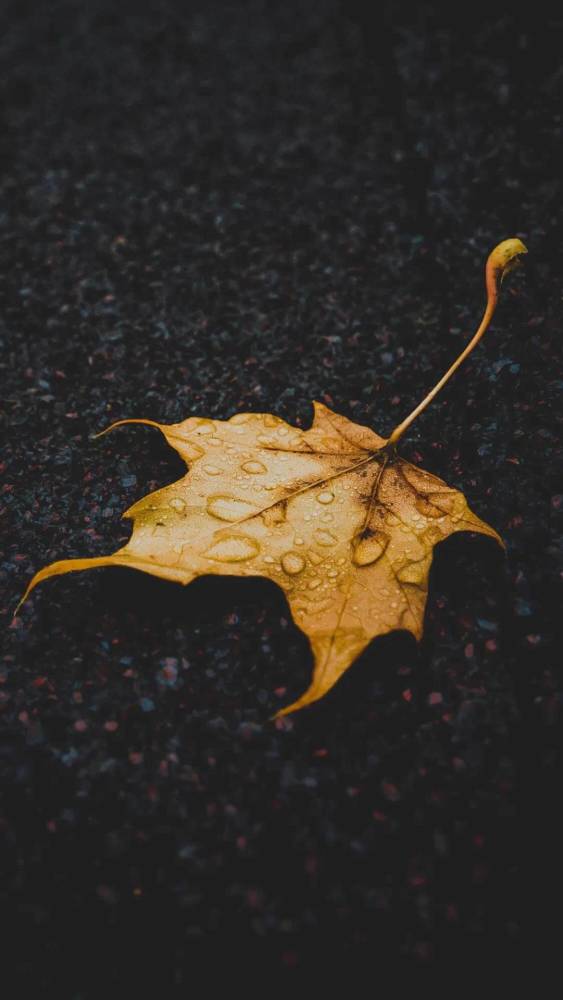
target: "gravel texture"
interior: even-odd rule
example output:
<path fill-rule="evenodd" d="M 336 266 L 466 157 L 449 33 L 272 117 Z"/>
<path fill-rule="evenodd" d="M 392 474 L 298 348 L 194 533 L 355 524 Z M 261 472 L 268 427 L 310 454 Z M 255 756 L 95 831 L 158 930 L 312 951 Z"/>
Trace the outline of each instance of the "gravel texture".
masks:
<path fill-rule="evenodd" d="M 3 4 L 0 18 L 2 105 L 0 308 L 5 435 L 2 488 L 4 640 L 0 670 L 0 761 L 3 942 L 22 995 L 89 1000 L 128 989 L 184 998 L 196 973 L 227 972 L 238 985 L 369 975 L 375 988 L 384 973 L 513 967 L 532 939 L 521 900 L 530 860 L 533 864 L 535 944 L 549 943 L 549 903 L 558 901 L 562 737 L 561 610 L 563 487 L 560 438 L 562 220 L 561 21 L 465 9 L 352 2 L 153 3 L 145 6 L 68 2 Z M 486 539 L 458 535 L 436 550 L 423 643 L 401 632 L 374 642 L 329 696 L 308 710 L 272 725 L 269 716 L 305 688 L 311 667 L 307 643 L 291 622 L 282 594 L 265 581 L 202 580 L 185 589 L 125 570 L 102 570 L 47 582 L 12 621 L 13 609 L 32 573 L 55 558 L 111 552 L 130 534 L 120 515 L 136 498 L 183 475 L 183 465 L 155 430 L 130 426 L 96 442 L 91 437 L 116 418 L 142 416 L 169 423 L 197 414 L 224 419 L 240 409 L 272 412 L 306 426 L 313 398 L 388 434 L 463 347 L 483 308 L 483 261 L 493 245 L 517 235 L 530 247 L 524 270 L 508 280 L 494 324 L 472 359 L 405 438 L 401 453 L 465 491 L 472 508 L 504 535 L 507 555 Z"/>

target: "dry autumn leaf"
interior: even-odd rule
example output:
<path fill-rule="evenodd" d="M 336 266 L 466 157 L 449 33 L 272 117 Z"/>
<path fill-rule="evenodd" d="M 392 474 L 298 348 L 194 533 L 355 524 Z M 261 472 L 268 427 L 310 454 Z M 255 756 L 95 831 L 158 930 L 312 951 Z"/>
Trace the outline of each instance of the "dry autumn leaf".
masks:
<path fill-rule="evenodd" d="M 163 425 L 147 420 L 123 420 L 113 424 L 142 423 L 157 427 L 190 468 L 182 479 L 139 500 L 124 514 L 135 521 L 131 538 L 123 548 L 108 556 L 57 561 L 34 575 L 23 600 L 40 581 L 62 573 L 117 564 L 185 584 L 202 575 L 267 576 L 284 590 L 295 622 L 310 640 L 314 661 L 313 683 L 297 701 L 280 711 L 280 716 L 318 700 L 328 691 L 374 637 L 402 628 L 421 638 L 433 547 L 456 531 L 476 531 L 503 543 L 497 533 L 470 510 L 463 494 L 436 477 L 400 458 L 395 451 L 398 440 L 467 356 L 484 333 L 494 312 L 502 278 L 526 249 L 519 240 L 504 240 L 490 255 L 486 268 L 487 306 L 481 325 L 465 350 L 419 406 L 386 439 L 315 402 L 312 428 L 302 431 L 271 414 L 239 413 L 225 421 L 194 417 L 177 424 Z"/>

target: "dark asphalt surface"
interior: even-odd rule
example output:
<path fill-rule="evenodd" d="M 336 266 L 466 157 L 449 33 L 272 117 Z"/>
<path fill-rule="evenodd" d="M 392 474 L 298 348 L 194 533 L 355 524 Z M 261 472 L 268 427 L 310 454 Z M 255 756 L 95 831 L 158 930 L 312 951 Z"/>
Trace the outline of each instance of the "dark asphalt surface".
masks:
<path fill-rule="evenodd" d="M 16 971 L 19 995 L 87 1000 L 146 988 L 162 997 L 185 996 L 197 973 L 227 972 L 233 987 L 368 976 L 375 989 L 385 975 L 514 967 L 531 946 L 551 950 L 560 934 L 547 915 L 560 898 L 562 706 L 561 607 L 563 488 L 561 453 L 562 220 L 561 20 L 443 7 L 326 2 L 154 3 L 140 10 L 99 2 L 3 3 L 0 15 L 2 81 L 0 307 L 5 438 L 1 500 L 3 649 L 0 667 L 0 832 L 3 975 Z M 155 431 L 135 426 L 92 440 L 112 420 L 135 415 L 170 423 L 195 414 L 225 419 L 240 409 L 275 412 L 290 422 L 308 423 L 314 398 L 385 434 L 408 412 L 463 347 L 483 308 L 483 263 L 491 247 L 507 236 L 520 236 L 530 249 L 524 269 L 508 280 L 493 326 L 471 360 L 404 440 L 403 454 L 466 492 L 470 505 L 507 540 L 507 557 L 487 539 L 458 535 L 436 550 L 423 643 L 401 633 L 376 641 L 323 702 L 274 726 L 268 717 L 305 688 L 312 667 L 306 642 L 291 622 L 281 593 L 263 581 L 202 580 L 185 589 L 125 570 L 102 570 L 46 582 L 13 622 L 11 613 L 32 573 L 55 558 L 113 552 L 131 530 L 119 516 L 134 500 L 182 475 L 183 465 Z"/>

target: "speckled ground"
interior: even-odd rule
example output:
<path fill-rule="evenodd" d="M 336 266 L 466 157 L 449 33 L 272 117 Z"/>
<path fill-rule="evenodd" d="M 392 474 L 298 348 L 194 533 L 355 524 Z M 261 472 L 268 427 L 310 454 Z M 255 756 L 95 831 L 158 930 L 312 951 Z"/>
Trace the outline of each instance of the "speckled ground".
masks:
<path fill-rule="evenodd" d="M 6 435 L 2 489 L 4 639 L 0 676 L 0 762 L 3 943 L 23 995 L 83 1000 L 146 987 L 163 996 L 185 996 L 196 973 L 228 972 L 234 984 L 369 974 L 375 987 L 385 972 L 512 966 L 531 940 L 522 901 L 530 859 L 533 863 L 535 944 L 549 941 L 548 903 L 558 900 L 562 733 L 561 616 L 563 489 L 561 454 L 561 184 L 560 21 L 461 11 L 331 2 L 154 3 L 142 9 L 70 2 L 4 4 L 0 16 L 3 122 L 1 173 L 0 318 Z M 274 726 L 267 718 L 306 687 L 311 665 L 306 641 L 292 625 L 281 593 L 264 581 L 201 580 L 185 590 L 126 570 L 103 570 L 47 582 L 13 622 L 12 611 L 32 572 L 55 558 L 111 552 L 130 532 L 120 513 L 146 492 L 177 479 L 184 467 L 155 431 L 133 426 L 95 442 L 92 434 L 128 415 L 174 422 L 194 413 L 224 419 L 239 409 L 276 412 L 291 423 L 308 424 L 314 397 L 385 435 L 462 348 L 483 307 L 482 265 L 492 245 L 515 234 L 530 247 L 525 269 L 509 281 L 493 327 L 468 365 L 404 440 L 403 454 L 465 491 L 472 508 L 507 539 L 507 557 L 486 539 L 457 535 L 436 552 L 423 644 L 402 633 L 375 642 L 326 700 Z"/>

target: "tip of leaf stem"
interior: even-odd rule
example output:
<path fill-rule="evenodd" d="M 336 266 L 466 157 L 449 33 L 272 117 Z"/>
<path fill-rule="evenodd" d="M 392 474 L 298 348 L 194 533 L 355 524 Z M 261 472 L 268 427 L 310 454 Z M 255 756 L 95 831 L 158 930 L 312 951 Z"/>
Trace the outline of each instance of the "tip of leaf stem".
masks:
<path fill-rule="evenodd" d="M 486 266 L 487 286 L 490 296 L 496 299 L 500 287 L 506 275 L 519 265 L 521 255 L 527 254 L 528 250 L 521 240 L 517 238 L 510 238 L 500 242 L 489 255 Z"/>

